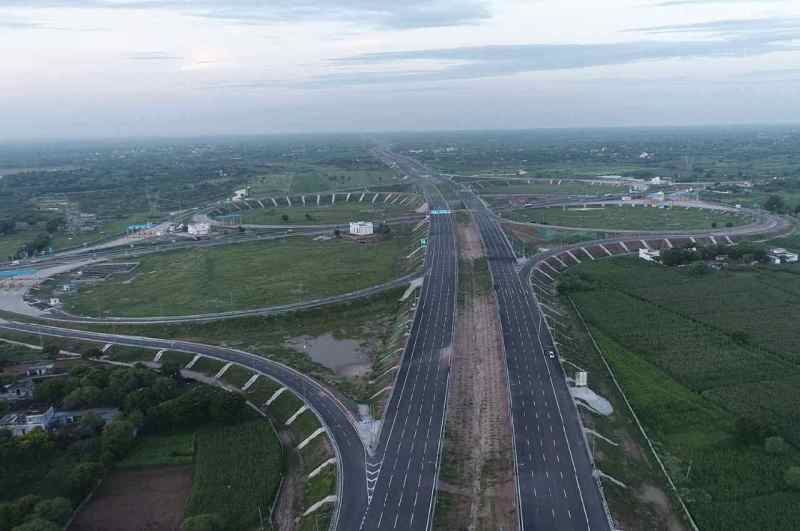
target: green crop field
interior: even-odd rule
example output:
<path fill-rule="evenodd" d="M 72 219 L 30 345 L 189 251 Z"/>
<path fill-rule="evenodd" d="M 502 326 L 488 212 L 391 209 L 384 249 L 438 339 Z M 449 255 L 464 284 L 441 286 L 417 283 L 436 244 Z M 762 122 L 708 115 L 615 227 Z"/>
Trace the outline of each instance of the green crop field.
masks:
<path fill-rule="evenodd" d="M 737 226 L 750 223 L 749 217 L 735 213 L 695 208 L 661 208 L 622 206 L 613 206 L 602 208 L 574 209 L 551 208 L 531 209 L 517 209 L 505 214 L 508 218 L 517 221 L 537 223 L 558 226 L 587 228 L 601 230 L 700 230 L 715 227 Z"/>
<path fill-rule="evenodd" d="M 656 443 L 701 529 L 775 530 L 792 528 L 800 517 L 800 494 L 783 481 L 786 468 L 800 463 L 800 395 L 796 391 L 800 378 L 800 332 L 795 317 L 800 299 L 800 271 L 789 267 L 709 273 L 699 276 L 680 269 L 670 269 L 626 258 L 582 264 L 574 269 L 592 288 L 572 294 L 651 437 Z M 788 444 L 783 453 L 766 452 L 765 438 L 770 435 L 781 436 Z"/>
<path fill-rule="evenodd" d="M 365 200 L 363 203 L 353 202 L 321 207 L 286 207 L 246 210 L 241 213 L 241 219 L 243 224 L 281 225 L 285 224 L 292 225 L 343 224 L 353 221 L 380 221 L 412 213 L 413 210 L 400 206 L 377 204 L 371 204 Z M 288 217 L 285 221 L 282 216 Z"/>
<path fill-rule="evenodd" d="M 193 464 L 194 458 L 194 449 L 195 435 L 191 432 L 179 432 L 181 433 L 149 435 L 138 440 L 132 451 L 116 466 L 123 467 L 135 467 L 181 465 Z"/>
<path fill-rule="evenodd" d="M 268 422 L 261 419 L 232 426 L 203 428 L 196 434 L 196 453 L 192 492 L 187 505 L 186 516 L 213 513 L 221 515 L 226 522 L 226 529 L 237 530 L 256 528 L 259 522 L 259 508 L 263 514 L 268 514 L 274 497 L 277 493 L 284 468 L 284 458 L 279 440 Z"/>
<path fill-rule="evenodd" d="M 119 277 L 82 289 L 78 294 L 64 299 L 66 311 L 85 315 L 150 316 L 204 313 L 269 306 L 340 294 L 365 288 L 405 275 L 402 259 L 409 251 L 410 240 L 398 234 L 388 239 L 362 244 L 345 239 L 324 241 L 296 238 L 273 242 L 256 242 L 168 253 L 145 257 L 131 279 Z"/>

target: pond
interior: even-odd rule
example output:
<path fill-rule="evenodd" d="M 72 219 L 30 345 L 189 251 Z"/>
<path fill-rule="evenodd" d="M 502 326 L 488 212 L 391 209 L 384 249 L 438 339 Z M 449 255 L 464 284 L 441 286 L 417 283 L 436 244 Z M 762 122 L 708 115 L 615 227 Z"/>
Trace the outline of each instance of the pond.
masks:
<path fill-rule="evenodd" d="M 287 345 L 296 351 L 305 353 L 316 362 L 333 370 L 337 375 L 350 377 L 363 375 L 369 372 L 371 365 L 368 354 L 362 347 L 361 342 L 345 339 L 337 339 L 330 333 L 318 337 L 306 336 L 295 337 L 287 341 Z"/>

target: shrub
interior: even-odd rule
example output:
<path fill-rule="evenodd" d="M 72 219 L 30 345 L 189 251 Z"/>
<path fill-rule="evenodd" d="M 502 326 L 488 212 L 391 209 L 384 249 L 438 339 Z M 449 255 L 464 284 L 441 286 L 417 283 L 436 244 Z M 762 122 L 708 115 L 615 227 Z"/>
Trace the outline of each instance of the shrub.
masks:
<path fill-rule="evenodd" d="M 68 499 L 59 497 L 42 501 L 37 504 L 34 509 L 34 515 L 38 518 L 59 524 L 66 524 L 70 517 L 73 511 L 72 504 Z"/>
<path fill-rule="evenodd" d="M 203 514 L 185 519 L 181 526 L 182 531 L 223 531 L 225 528 L 225 523 L 221 516 L 214 514 Z"/>
<path fill-rule="evenodd" d="M 36 518 L 14 528 L 11 531 L 63 531 L 61 526 L 47 520 Z"/>
<path fill-rule="evenodd" d="M 791 466 L 785 471 L 784 476 L 784 480 L 787 486 L 795 490 L 800 490 L 800 466 Z"/>
<path fill-rule="evenodd" d="M 783 438 L 779 436 L 768 437 L 765 441 L 765 450 L 768 454 L 777 455 L 785 453 L 787 449 L 786 444 Z"/>

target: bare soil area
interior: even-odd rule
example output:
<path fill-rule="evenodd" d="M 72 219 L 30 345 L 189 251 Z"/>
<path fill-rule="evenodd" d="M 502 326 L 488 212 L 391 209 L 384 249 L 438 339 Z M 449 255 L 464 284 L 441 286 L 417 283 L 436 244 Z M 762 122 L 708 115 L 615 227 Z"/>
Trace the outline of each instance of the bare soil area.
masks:
<path fill-rule="evenodd" d="M 183 516 L 186 502 L 191 492 L 192 482 L 192 466 L 175 466 L 133 470 L 122 470 L 113 472 L 102 484 L 92 499 L 78 514 L 68 531 L 175 531 L 179 529 Z"/>
<path fill-rule="evenodd" d="M 445 529 L 481 530 L 516 529 L 516 490 L 514 477 L 512 436 L 509 416 L 505 361 L 500 325 L 497 315 L 497 304 L 494 293 L 481 293 L 475 284 L 473 276 L 468 270 L 458 273 L 463 276 L 460 289 L 466 290 L 463 304 L 459 308 L 456 323 L 455 345 L 448 402 L 447 435 L 445 466 L 448 470 L 446 481 L 441 490 L 447 494 L 448 506 L 439 519 Z M 477 227 L 471 224 L 458 226 L 459 248 L 463 266 L 474 267 L 474 261 L 484 255 Z"/>

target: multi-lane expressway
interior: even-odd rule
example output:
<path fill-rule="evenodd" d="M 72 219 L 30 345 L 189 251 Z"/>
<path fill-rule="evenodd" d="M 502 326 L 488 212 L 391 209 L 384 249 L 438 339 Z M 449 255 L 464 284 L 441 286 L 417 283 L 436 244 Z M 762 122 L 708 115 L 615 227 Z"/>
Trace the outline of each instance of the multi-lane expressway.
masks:
<path fill-rule="evenodd" d="M 520 529 L 603 530 L 610 528 L 602 497 L 594 477 L 594 468 L 588 452 L 576 409 L 538 304 L 527 284 L 518 275 L 514 253 L 502 229 L 477 196 L 463 191 L 462 198 L 466 206 L 472 210 L 479 227 L 486 250 L 497 295 L 507 363 L 518 494 L 518 512 Z"/>

